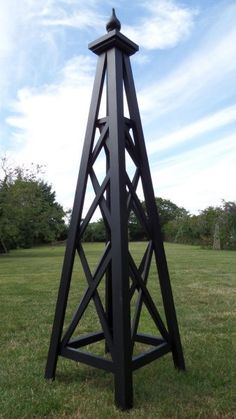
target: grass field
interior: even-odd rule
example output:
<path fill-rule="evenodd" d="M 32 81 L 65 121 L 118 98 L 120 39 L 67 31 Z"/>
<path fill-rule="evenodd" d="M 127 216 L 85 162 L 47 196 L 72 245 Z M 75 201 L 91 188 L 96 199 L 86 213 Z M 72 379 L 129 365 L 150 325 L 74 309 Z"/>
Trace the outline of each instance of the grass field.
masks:
<path fill-rule="evenodd" d="M 0 417 L 12 419 L 17 418 L 89 418 L 97 419 L 116 418 L 221 418 L 236 418 L 236 252 L 230 252 L 205 250 L 195 247 L 167 244 L 166 250 L 187 368 L 186 374 L 174 369 L 170 354 L 134 372 L 134 408 L 128 412 L 117 411 L 113 403 L 113 375 L 60 357 L 58 364 L 57 377 L 54 382 L 44 381 L 44 371 L 64 249 L 63 247 L 45 247 L 27 250 L 12 251 L 9 255 L 0 255 L 0 299 L 1 311 L 0 334 L 0 366 L 1 370 L 0 383 Z M 84 285 L 80 266 L 76 262 L 73 287 L 71 288 L 69 318 Z M 97 321 L 92 305 L 80 327 L 83 332 L 93 330 Z M 87 244 L 85 248 L 91 262 L 95 262 L 102 249 L 102 244 Z M 154 267 L 152 268 L 149 283 L 155 300 L 160 303 Z M 148 332 L 154 331 L 153 326 L 144 310 L 141 327 Z M 144 246 L 141 242 L 132 245 L 137 260 Z M 98 346 L 97 351 L 104 349 Z"/>

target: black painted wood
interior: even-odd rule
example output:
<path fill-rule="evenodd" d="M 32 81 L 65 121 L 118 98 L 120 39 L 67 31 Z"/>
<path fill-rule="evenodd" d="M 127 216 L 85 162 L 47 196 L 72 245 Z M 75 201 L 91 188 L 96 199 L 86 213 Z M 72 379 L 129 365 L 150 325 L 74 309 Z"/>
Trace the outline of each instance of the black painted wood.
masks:
<path fill-rule="evenodd" d="M 143 366 L 171 351 L 175 366 L 185 370 L 184 360 L 170 281 L 148 161 L 130 62 L 129 56 L 138 51 L 138 46 L 120 33 L 120 24 L 114 12 L 107 26 L 109 33 L 88 46 L 98 57 L 98 61 L 76 191 L 69 234 L 67 242 L 52 331 L 45 374 L 46 379 L 54 379 L 57 365 L 58 355 L 64 357 L 112 372 L 114 376 L 115 402 L 120 409 L 130 409 L 133 404 L 133 390 L 132 375 L 134 370 Z M 83 246 L 83 236 L 96 209 L 100 208 L 106 231 L 106 240 L 103 253 L 95 269 L 91 268 Z M 87 282 L 87 286 L 70 322 L 63 330 L 66 310 L 75 256 L 79 258 Z M 148 238 L 148 244 L 138 265 L 129 251 L 128 222 L 131 211 L 136 215 Z M 154 300 L 148 289 L 148 278 L 151 262 L 156 264 L 166 319 L 162 319 Z M 84 335 L 78 336 L 78 328 L 91 300 L 94 304 L 95 312 L 100 323 L 101 330 Z M 143 305 L 145 305 L 156 327 L 156 335 L 152 336 L 138 332 L 138 328 Z M 95 355 L 82 348 L 88 345 L 92 345 L 104 339 L 106 357 Z M 105 173 L 103 181 L 99 181 L 94 165 L 103 150 L 105 157 Z M 88 182 L 92 185 L 95 195 L 86 214 L 82 216 Z M 154 347 L 138 355 L 132 356 L 136 341 Z M 106 82 L 106 116 L 98 118 L 103 89 Z M 143 188 L 146 210 L 141 204 L 137 191 L 140 180 Z M 135 168 L 133 174 L 130 178 L 126 159 L 128 154 Z M 126 95 L 130 118 L 125 117 L 123 107 L 124 95 Z M 138 294 L 133 318 L 131 320 L 131 304 L 135 293 Z M 105 298 L 101 295 L 99 285 L 104 282 Z M 96 129 L 100 133 L 96 141 Z"/>

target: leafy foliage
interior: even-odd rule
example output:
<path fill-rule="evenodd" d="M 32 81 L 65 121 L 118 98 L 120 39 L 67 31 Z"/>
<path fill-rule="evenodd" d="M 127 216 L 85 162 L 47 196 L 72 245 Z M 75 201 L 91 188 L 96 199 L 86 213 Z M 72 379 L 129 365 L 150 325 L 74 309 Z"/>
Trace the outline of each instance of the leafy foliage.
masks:
<path fill-rule="evenodd" d="M 223 201 L 223 215 L 220 220 L 220 237 L 223 244 L 223 248 L 228 249 L 236 249 L 236 202 L 229 202 Z"/>
<path fill-rule="evenodd" d="M 83 238 L 84 241 L 87 242 L 104 242 L 106 239 L 106 235 L 105 228 L 104 224 L 103 219 L 100 219 L 96 222 L 94 222 L 90 223 L 85 231 Z"/>
<path fill-rule="evenodd" d="M 221 207 L 215 207 L 211 206 L 206 208 L 197 215 L 191 215 L 184 207 L 179 207 L 169 200 L 157 197 L 156 200 L 163 237 L 165 241 L 185 244 L 200 245 L 203 247 L 214 247 L 216 242 L 216 230 L 217 236 L 218 249 L 236 249 L 236 203 L 223 201 Z M 128 223 L 129 231 L 129 237 L 130 241 L 142 241 L 147 239 L 145 231 L 133 211 L 131 212 Z M 89 225 L 84 236 L 84 241 L 92 242 L 105 240 L 105 228 L 102 220 Z M 145 211 L 145 204 L 143 201 L 142 205 Z"/>
<path fill-rule="evenodd" d="M 36 165 L 36 168 L 26 169 L 22 168 L 8 169 L 3 161 L 4 175 L 0 182 L 0 234 L 1 240 L 7 249 L 19 247 L 27 248 L 37 244 L 50 242 L 58 238 L 65 232 L 64 211 L 61 205 L 56 202 L 55 193 L 50 185 L 38 178 L 40 167 Z"/>

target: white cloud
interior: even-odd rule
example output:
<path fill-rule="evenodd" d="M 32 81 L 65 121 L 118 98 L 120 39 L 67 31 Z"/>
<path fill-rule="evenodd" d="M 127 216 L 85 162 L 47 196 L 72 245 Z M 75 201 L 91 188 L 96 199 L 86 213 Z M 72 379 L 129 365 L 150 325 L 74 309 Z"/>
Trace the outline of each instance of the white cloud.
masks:
<path fill-rule="evenodd" d="M 98 29 L 104 27 L 104 18 L 100 16 L 97 12 L 87 8 L 82 10 L 81 9 L 69 15 L 63 11 L 57 15 L 60 15 L 56 17 L 54 16 L 46 17 L 42 20 L 42 24 L 46 26 L 56 26 L 73 27 L 78 28 L 81 30 L 89 28 L 94 28 Z"/>
<path fill-rule="evenodd" d="M 198 47 L 176 68 L 160 80 L 154 82 L 148 87 L 139 92 L 139 103 L 146 123 L 158 118 L 161 125 L 161 115 L 168 115 L 170 131 L 157 140 L 155 131 L 149 132 L 149 138 L 156 139 L 146 144 L 150 155 L 159 150 L 169 149 L 190 139 L 196 138 L 195 148 L 180 155 L 160 161 L 152 170 L 156 194 L 169 199 L 193 212 L 203 209 L 209 205 L 220 205 L 221 199 L 235 200 L 236 180 L 235 182 L 236 140 L 235 132 L 236 110 L 236 105 L 229 106 L 212 114 L 209 104 L 213 97 L 216 105 L 227 98 L 231 100 L 235 91 L 234 82 L 236 67 L 236 31 L 233 18 L 236 10 L 235 5 L 231 4 L 229 8 L 222 10 L 220 15 L 215 16 L 210 31 L 204 37 Z M 191 117 L 191 108 L 193 101 L 202 112 L 208 107 L 209 114 L 200 119 L 177 130 L 171 132 L 172 118 L 176 119 L 179 113 L 184 121 L 183 112 Z M 212 143 L 196 148 L 200 136 L 208 142 L 208 132 L 215 132 L 215 139 L 220 135 L 216 131 L 230 126 L 231 135 L 225 136 L 218 141 L 212 139 Z"/>
<path fill-rule="evenodd" d="M 188 36 L 193 26 L 194 21 L 194 17 L 197 13 L 196 9 L 192 9 L 186 6 L 181 5 L 177 5 L 177 3 L 172 0 L 162 0 L 158 1 L 143 1 L 142 6 L 146 13 L 146 17 L 142 18 L 139 24 L 135 26 L 123 26 L 124 33 L 138 44 L 150 50 L 155 49 L 164 49 L 173 47 Z"/>
<path fill-rule="evenodd" d="M 10 18 L 10 9 L 7 2 L 1 2 L 0 5 L 0 23 L 1 33 L 0 54 L 0 58 L 2 58 L 6 56 L 9 52 L 9 50 L 14 46 L 12 37 L 13 39 L 14 26 L 9 27 L 8 23 Z"/>
<path fill-rule="evenodd" d="M 181 154 L 165 160 L 158 165 L 158 161 L 152 169 L 152 174 L 155 190 L 157 195 L 170 199 L 177 204 L 195 213 L 199 210 L 211 205 L 220 205 L 222 199 L 235 201 L 235 190 L 236 186 L 235 173 L 235 164 L 236 146 L 235 135 L 230 135 L 215 142 Z"/>
<path fill-rule="evenodd" d="M 19 152 L 14 152 L 14 157 L 20 163 L 26 163 L 35 162 L 41 164 L 46 164 L 47 180 L 53 184 L 53 188 L 57 191 L 57 199 L 67 207 L 71 207 L 83 143 L 91 95 L 95 62 L 87 57 L 79 56 L 69 61 L 63 69 L 57 83 L 43 87 L 38 90 L 32 90 L 28 88 L 21 89 L 18 93 L 18 98 L 13 107 L 16 116 L 9 117 L 7 122 L 11 125 L 14 131 L 14 140 L 18 147 Z"/>
<path fill-rule="evenodd" d="M 175 145 L 186 141 L 195 137 L 218 129 L 223 127 L 236 121 L 236 105 L 233 105 L 201 119 L 180 129 L 148 143 L 148 149 L 150 154 L 160 150 L 169 148 Z"/>
<path fill-rule="evenodd" d="M 33 16 L 36 16 L 41 11 L 41 5 L 33 0 L 21 0 L 20 7 L 18 0 L 9 0 L 7 1 L 0 1 L 0 37 L 1 41 L 0 48 L 0 87 L 1 103 L 2 107 L 6 106 L 7 102 L 16 83 L 21 82 L 22 80 L 29 71 L 34 71 L 31 60 L 35 53 L 31 48 L 34 41 L 41 38 L 45 35 L 40 32 L 38 23 Z M 39 68 L 39 62 L 37 64 Z"/>
<path fill-rule="evenodd" d="M 1 98 L 0 105 L 0 110 L 2 106 L 3 107 L 7 89 L 10 81 L 8 76 L 11 72 L 10 61 L 13 55 L 14 48 L 15 48 L 14 44 L 15 26 L 15 17 L 14 12 L 11 20 L 11 10 L 10 3 L 1 1 L 0 4 L 0 36 L 1 40 L 0 45 L 0 94 Z M 11 22 L 11 24 L 8 23 Z"/>
<path fill-rule="evenodd" d="M 160 80 L 154 82 L 148 87 L 139 92 L 139 101 L 141 109 L 145 116 L 150 119 L 158 115 L 162 115 L 193 101 L 191 100 L 202 99 L 216 92 L 222 82 L 232 77 L 232 84 L 236 68 L 236 29 L 234 24 L 227 28 L 223 26 L 214 40 L 206 41 L 201 45 L 191 54 L 174 70 L 165 76 Z"/>
<path fill-rule="evenodd" d="M 102 16 L 98 9 L 98 0 L 86 0 L 74 1 L 62 0 L 59 5 L 57 0 L 50 0 L 50 6 L 45 9 L 43 14 L 41 14 L 42 18 L 41 23 L 46 26 L 69 27 L 76 28 L 80 30 L 89 29 L 96 29 L 104 28 L 104 16 Z"/>
<path fill-rule="evenodd" d="M 46 165 L 46 178 L 57 192 L 57 200 L 67 207 L 71 206 L 74 193 L 89 107 L 94 76 L 95 57 L 80 56 L 69 59 L 54 82 L 34 89 L 28 85 L 19 91 L 8 122 L 13 131 L 13 139 L 18 150 L 13 156 L 20 163 L 28 163 L 32 161 Z M 206 38 L 200 46 L 171 72 L 139 93 L 139 100 L 143 114 L 156 119 L 165 112 L 171 119 L 171 111 L 188 105 L 192 100 L 199 99 L 199 108 L 207 92 L 217 92 L 219 83 L 229 80 L 236 70 L 236 30 L 231 24 L 227 26 L 214 21 L 211 25 L 219 29 L 216 36 L 210 40 Z M 222 198 L 235 200 L 235 182 L 233 186 L 230 179 L 235 179 L 235 137 L 225 137 L 216 144 L 209 145 L 162 162 L 153 169 L 153 176 L 157 194 L 170 199 L 192 211 L 196 211 L 210 204 L 216 204 Z M 4 19 L 0 20 L 0 31 L 6 30 L 5 37 L 7 48 L 2 48 L 2 56 L 7 57 L 14 55 L 16 60 L 21 30 L 24 25 L 24 41 L 30 41 L 32 46 L 38 33 L 45 41 L 45 57 L 60 52 L 60 47 L 55 41 L 54 32 L 66 30 L 68 26 L 83 29 L 104 26 L 104 18 L 100 21 L 100 15 L 93 14 L 99 3 L 95 0 L 78 1 L 74 0 L 47 0 L 42 4 L 33 0 L 22 0 L 20 9 L 17 0 L 10 0 L 4 3 L 6 21 L 12 25 L 7 25 Z M 193 24 L 195 11 L 188 6 L 177 5 L 174 1 L 152 1 L 143 3 L 148 20 L 143 18 L 139 25 L 129 29 L 130 33 L 123 31 L 135 41 L 149 48 L 169 48 L 177 44 L 189 34 Z M 167 133 L 159 140 L 147 145 L 150 153 L 166 148 L 225 126 L 235 121 L 236 106 L 231 106 L 213 114 L 207 116 L 174 132 Z M 22 56 L 20 69 L 11 62 L 11 67 L 14 72 L 21 71 L 27 68 L 26 57 Z M 0 75 L 0 82 L 7 74 L 10 81 L 10 73 L 6 73 L 8 68 L 4 63 Z M 0 13 L 3 8 L 0 0 Z M 157 136 L 153 132 L 152 139 Z M 25 46 L 30 51 L 29 44 Z M 28 20 L 29 24 L 22 24 Z M 70 5 L 70 9 L 65 6 Z"/>
<path fill-rule="evenodd" d="M 64 42 L 66 34 L 65 27 L 74 21 L 76 28 L 82 32 L 85 28 L 98 27 L 101 23 L 100 15 L 96 13 L 97 1 L 93 0 L 82 0 L 78 1 L 70 0 L 44 0 L 43 2 L 32 0 L 21 0 L 19 5 L 19 0 L 0 0 L 0 36 L 1 40 L 0 47 L 0 94 L 1 98 L 0 107 L 7 107 L 9 98 L 13 97 L 14 90 L 18 84 L 23 85 L 29 83 L 36 85 L 43 79 L 45 73 L 49 73 L 57 70 L 64 56 Z M 56 28 L 59 22 L 64 20 L 63 27 Z M 60 39 L 60 45 L 57 43 Z"/>

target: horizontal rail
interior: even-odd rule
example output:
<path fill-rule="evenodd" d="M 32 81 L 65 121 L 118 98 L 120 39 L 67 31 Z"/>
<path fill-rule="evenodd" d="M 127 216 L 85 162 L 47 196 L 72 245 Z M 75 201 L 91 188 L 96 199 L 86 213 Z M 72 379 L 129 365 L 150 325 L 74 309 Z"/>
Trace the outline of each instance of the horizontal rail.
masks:
<path fill-rule="evenodd" d="M 171 351 L 170 345 L 168 343 L 164 343 L 159 346 L 155 348 L 141 354 L 132 358 L 132 369 L 134 370 L 139 368 L 153 361 Z"/>
<path fill-rule="evenodd" d="M 59 354 L 63 357 L 68 358 L 77 362 L 79 362 L 98 368 L 112 372 L 114 371 L 113 362 L 102 357 L 97 355 L 91 354 L 87 352 L 72 348 L 71 348 L 67 346 L 63 348 L 62 348 Z"/>
<path fill-rule="evenodd" d="M 95 333 L 90 333 L 83 336 L 74 338 L 69 341 L 67 345 L 68 346 L 72 348 L 77 348 L 97 342 L 102 340 L 103 338 L 104 340 L 104 333 L 102 332 L 93 332 Z"/>
<path fill-rule="evenodd" d="M 154 346 L 157 346 L 163 343 L 165 343 L 165 340 L 163 338 L 157 337 L 152 336 L 147 334 L 143 334 L 139 333 L 140 334 L 135 335 L 135 341 L 138 342 Z"/>

